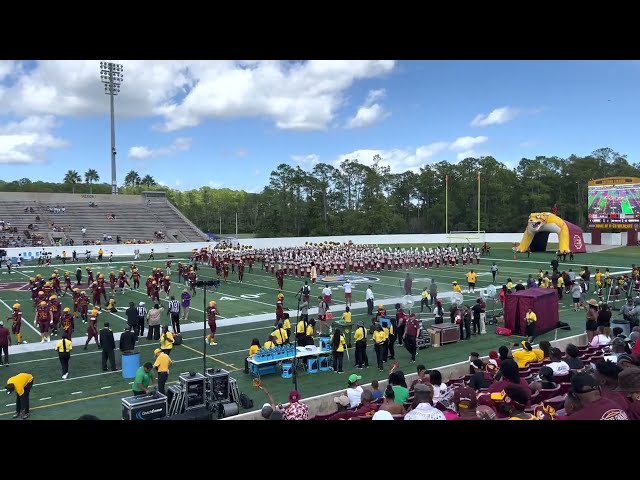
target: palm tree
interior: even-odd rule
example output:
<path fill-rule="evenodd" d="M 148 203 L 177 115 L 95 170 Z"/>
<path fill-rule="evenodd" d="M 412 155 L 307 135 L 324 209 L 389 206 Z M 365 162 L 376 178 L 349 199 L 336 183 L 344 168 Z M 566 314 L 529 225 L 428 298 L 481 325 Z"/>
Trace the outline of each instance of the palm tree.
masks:
<path fill-rule="evenodd" d="M 149 188 L 153 186 L 157 185 L 157 183 L 153 177 L 149 175 L 147 175 L 141 179 L 140 184 L 145 185 Z"/>
<path fill-rule="evenodd" d="M 100 177 L 97 171 L 93 169 L 89 169 L 85 174 L 85 181 L 89 186 L 90 190 L 90 194 L 92 194 L 92 183 L 98 182 L 100 178 Z"/>
<path fill-rule="evenodd" d="M 125 177 L 124 182 L 125 186 L 130 187 L 138 186 L 141 182 L 141 178 L 137 172 L 133 170 L 131 170 Z"/>
<path fill-rule="evenodd" d="M 75 194 L 75 186 L 76 184 L 81 182 L 83 180 L 82 179 L 78 172 L 74 170 L 69 170 L 65 175 L 63 182 L 66 184 L 72 184 L 72 193 Z"/>

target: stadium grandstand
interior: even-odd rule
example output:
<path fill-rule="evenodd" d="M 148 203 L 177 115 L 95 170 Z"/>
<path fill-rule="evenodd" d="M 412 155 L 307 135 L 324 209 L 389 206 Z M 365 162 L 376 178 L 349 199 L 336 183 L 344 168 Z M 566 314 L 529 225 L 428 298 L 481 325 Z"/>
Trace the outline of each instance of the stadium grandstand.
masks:
<path fill-rule="evenodd" d="M 208 237 L 167 200 L 164 192 L 144 192 L 138 196 L 127 195 L 34 193 L 18 192 L 0 192 L 0 244 L 3 248 L 29 246 L 75 245 L 130 243 L 149 243 L 206 241 Z"/>

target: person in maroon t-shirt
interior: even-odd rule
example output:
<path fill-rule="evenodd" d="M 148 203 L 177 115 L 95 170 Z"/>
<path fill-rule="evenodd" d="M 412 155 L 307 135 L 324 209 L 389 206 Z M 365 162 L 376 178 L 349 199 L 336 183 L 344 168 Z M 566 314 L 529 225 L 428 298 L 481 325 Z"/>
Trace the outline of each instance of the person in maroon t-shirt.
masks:
<path fill-rule="evenodd" d="M 2 357 L 0 353 L 0 364 L 4 364 L 5 366 L 9 366 L 9 362 L 8 347 L 11 342 L 10 331 L 4 326 L 4 322 L 0 321 L 0 348 L 3 353 L 4 351 L 4 361 L 2 361 Z"/>
<path fill-rule="evenodd" d="M 629 406 L 625 410 L 630 420 L 640 420 L 640 368 L 628 368 L 619 374 L 618 380 L 619 384 L 618 388 L 616 390 L 624 394 L 629 402 Z"/>
<path fill-rule="evenodd" d="M 510 383 L 519 384 L 525 387 L 529 388 L 528 384 L 525 379 L 520 377 L 520 375 L 517 363 L 511 359 L 502 361 L 499 373 L 496 378 L 500 377 L 499 381 L 492 384 L 489 388 L 489 392 L 492 393 L 501 392 L 504 388 L 504 387 Z"/>
<path fill-rule="evenodd" d="M 347 420 L 353 417 L 366 416 L 372 416 L 379 408 L 380 404 L 372 404 L 373 395 L 371 390 L 367 389 L 363 391 L 361 398 L 361 402 L 355 411 L 345 411 L 339 412 L 330 417 L 329 420 Z"/>
<path fill-rule="evenodd" d="M 603 396 L 600 386 L 595 378 L 588 373 L 582 372 L 573 376 L 571 380 L 571 389 L 570 394 L 578 400 L 574 406 L 574 412 L 569 416 L 569 420 L 628 420 L 628 416 L 625 411 L 616 403 Z"/>
<path fill-rule="evenodd" d="M 592 373 L 594 378 L 601 388 L 601 392 L 602 396 L 616 403 L 624 410 L 629 406 L 629 401 L 625 396 L 616 390 L 618 386 L 618 377 L 622 370 L 616 363 L 609 361 L 602 361 L 595 364 L 596 368 Z"/>
<path fill-rule="evenodd" d="M 473 388 L 465 386 L 455 388 L 453 395 L 453 403 L 458 413 L 458 417 L 457 420 L 479 420 L 476 410 L 478 405 L 476 393 Z"/>

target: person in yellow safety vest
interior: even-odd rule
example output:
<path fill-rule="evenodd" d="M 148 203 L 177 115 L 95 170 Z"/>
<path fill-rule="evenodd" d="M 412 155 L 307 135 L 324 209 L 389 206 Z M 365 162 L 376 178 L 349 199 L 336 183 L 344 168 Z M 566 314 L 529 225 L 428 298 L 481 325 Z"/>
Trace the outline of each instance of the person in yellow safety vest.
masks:
<path fill-rule="evenodd" d="M 468 284 L 468 292 L 471 293 L 475 292 L 475 288 L 477 277 L 477 273 L 474 272 L 474 270 L 470 270 L 466 275 L 467 280 Z"/>
<path fill-rule="evenodd" d="M 393 325 L 389 322 L 385 322 L 382 324 L 385 337 L 383 348 L 383 361 L 387 361 L 389 358 L 394 360 L 394 348 L 393 344 L 395 340 Z"/>
<path fill-rule="evenodd" d="M 562 276 L 559 276 L 556 284 L 559 300 L 562 300 L 564 288 L 564 280 Z"/>
<path fill-rule="evenodd" d="M 367 342 L 366 341 L 366 337 L 367 331 L 364 325 L 364 321 L 359 321 L 354 332 L 355 350 L 355 360 L 356 368 L 361 369 L 368 366 L 368 357 L 366 351 Z"/>
<path fill-rule="evenodd" d="M 531 343 L 535 335 L 536 324 L 537 320 L 537 315 L 533 312 L 532 308 L 529 308 L 525 316 L 526 328 L 526 334 L 528 338 L 528 342 Z"/>
<path fill-rule="evenodd" d="M 429 305 L 429 301 L 430 295 L 429 297 L 428 287 L 424 287 L 423 291 L 421 293 L 421 313 L 423 313 L 425 305 L 429 310 L 429 312 L 433 311 Z"/>

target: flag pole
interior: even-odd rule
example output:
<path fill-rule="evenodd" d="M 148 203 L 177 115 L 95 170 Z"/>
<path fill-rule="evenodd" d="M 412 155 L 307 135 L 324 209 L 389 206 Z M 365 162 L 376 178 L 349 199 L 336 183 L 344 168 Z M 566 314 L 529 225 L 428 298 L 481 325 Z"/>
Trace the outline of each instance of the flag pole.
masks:
<path fill-rule="evenodd" d="M 478 209 L 477 213 L 478 219 L 478 232 L 479 234 L 481 230 L 480 226 L 480 207 L 481 203 L 480 192 L 480 174 L 479 172 L 477 176 L 478 188 Z"/>
<path fill-rule="evenodd" d="M 445 178 L 445 234 L 448 235 L 448 175 L 446 175 Z"/>

